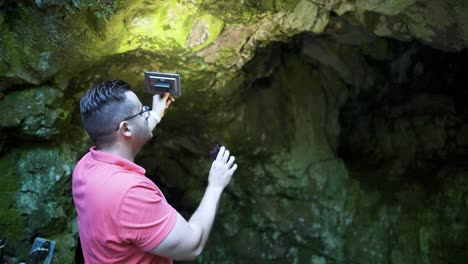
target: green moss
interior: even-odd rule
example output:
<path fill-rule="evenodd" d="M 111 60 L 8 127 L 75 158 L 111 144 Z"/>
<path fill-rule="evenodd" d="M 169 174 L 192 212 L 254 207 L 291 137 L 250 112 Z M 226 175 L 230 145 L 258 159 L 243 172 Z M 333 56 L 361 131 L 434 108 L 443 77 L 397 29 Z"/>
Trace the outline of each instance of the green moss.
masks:
<path fill-rule="evenodd" d="M 374 0 L 358 0 L 356 4 L 357 8 L 369 11 L 380 13 L 391 16 L 399 14 L 407 8 L 416 3 L 416 0 L 394 0 L 390 1 Z"/>
<path fill-rule="evenodd" d="M 125 27 L 129 30 L 128 41 L 124 39 L 123 43 L 128 43 L 125 47 L 119 48 L 119 52 L 131 50 L 144 45 L 145 42 L 160 42 L 162 47 L 170 47 L 174 42 L 179 47 L 185 47 L 187 38 L 192 26 L 197 19 L 197 7 L 189 4 L 183 5 L 177 1 L 173 0 L 164 2 L 143 10 L 140 8 L 137 13 L 133 9 L 131 17 L 126 19 L 126 23 Z"/>
<path fill-rule="evenodd" d="M 192 29 L 192 33 L 194 30 L 194 26 L 197 25 L 202 25 L 203 28 L 204 26 L 204 35 L 207 35 L 205 36 L 199 36 L 197 37 L 202 38 L 204 39 L 200 40 L 201 44 L 194 46 L 193 49 L 195 51 L 199 50 L 205 47 L 211 43 L 218 37 L 224 26 L 224 21 L 216 17 L 209 14 L 204 14 L 193 24 Z"/>
<path fill-rule="evenodd" d="M 301 32 L 303 31 L 322 32 L 328 23 L 329 19 L 329 11 L 322 9 L 316 4 L 305 0 L 301 0 L 297 5 L 292 13 L 290 13 L 286 21 L 288 27 L 293 31 L 288 33 L 291 34 L 295 31 Z"/>
<path fill-rule="evenodd" d="M 0 158 L 0 168 L 2 172 L 0 188 L 0 236 L 6 238 L 10 246 L 14 249 L 17 256 L 24 258 L 32 246 L 28 243 L 35 235 L 40 234 L 47 237 L 62 232 L 66 232 L 69 219 L 73 214 L 72 199 L 70 195 L 70 175 L 73 168 L 73 161 L 77 157 L 65 146 L 60 148 L 21 150 L 12 150 L 6 155 Z"/>
<path fill-rule="evenodd" d="M 424 15 L 420 14 L 416 14 L 411 17 L 411 21 L 407 26 L 409 31 L 415 36 L 419 38 L 424 41 L 431 42 L 431 41 L 435 35 L 435 33 L 432 26 L 428 24 Z M 437 25 L 440 26 L 440 24 Z"/>
<path fill-rule="evenodd" d="M 26 224 L 26 218 L 20 210 L 12 208 L 4 208 L 0 207 L 0 232 L 1 236 L 7 240 L 9 245 L 15 248 L 19 242 L 25 240 L 25 236 L 24 232 Z"/>
<path fill-rule="evenodd" d="M 56 243 L 56 250 L 51 263 L 75 263 L 75 249 L 77 242 L 77 241 L 73 235 L 74 234 L 67 233 L 63 233 L 61 234 L 49 237 L 47 238 L 54 240 Z"/>
<path fill-rule="evenodd" d="M 9 156 L 0 158 L 0 171 L 2 171 L 0 190 L 0 234 L 2 238 L 6 238 L 9 244 L 14 247 L 20 241 L 24 239 L 23 232 L 25 228 L 26 219 L 22 212 L 15 207 L 16 192 L 18 188 L 17 176 L 15 172 L 16 170 L 14 166 L 14 156 Z"/>
<path fill-rule="evenodd" d="M 2 37 L 2 47 L 0 50 L 0 59 L 5 62 L 3 67 L 1 68 L 2 72 L 0 72 L 2 76 L 10 69 L 18 67 L 20 64 L 20 55 L 17 48 L 18 47 L 17 42 L 12 33 L 8 30 L 4 24 L 1 24 L 0 27 L 1 32 L 0 33 Z M 5 87 L 1 87 L 0 90 L 1 91 Z"/>
<path fill-rule="evenodd" d="M 284 10 L 285 11 L 289 11 L 293 10 L 299 1 L 300 0 L 263 0 L 264 5 L 265 7 L 275 11 L 280 11 Z"/>
<path fill-rule="evenodd" d="M 42 87 L 40 88 L 35 88 L 27 90 L 10 93 L 0 103 L 0 111 L 5 114 L 0 115 L 0 127 L 11 127 L 19 125 L 22 120 L 30 116 L 44 114 L 48 111 L 46 107 L 52 105 L 55 101 L 57 97 L 61 96 L 61 92 L 56 89 L 48 87 Z"/>
<path fill-rule="evenodd" d="M 12 192 L 15 192 L 17 188 L 17 180 L 15 175 L 13 172 L 14 168 L 14 164 L 13 164 L 7 159 L 3 157 L 3 158 L 0 159 L 0 171 L 2 172 L 1 179 L 0 190 L 0 194 Z M 2 199 L 0 199 L 0 204 L 5 202 L 6 200 L 8 205 L 8 200 Z"/>
<path fill-rule="evenodd" d="M 0 101 L 0 111 L 4 113 L 0 118 L 0 127 L 20 127 L 22 134 L 37 136 L 42 138 L 49 139 L 54 135 L 59 133 L 59 129 L 64 128 L 68 123 L 70 118 L 69 113 L 73 107 L 69 101 L 60 107 L 63 94 L 60 90 L 50 87 L 39 87 L 26 90 L 19 91 L 8 94 L 4 99 Z"/>

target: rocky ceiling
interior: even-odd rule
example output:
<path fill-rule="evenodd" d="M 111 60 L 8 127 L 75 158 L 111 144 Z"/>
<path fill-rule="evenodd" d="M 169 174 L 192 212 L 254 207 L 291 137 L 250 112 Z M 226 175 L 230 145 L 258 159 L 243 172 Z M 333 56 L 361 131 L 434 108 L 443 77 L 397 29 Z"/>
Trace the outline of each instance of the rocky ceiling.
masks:
<path fill-rule="evenodd" d="M 236 155 L 240 168 L 223 199 L 213 236 L 199 263 L 461 263 L 467 258 L 468 150 L 467 66 L 468 20 L 468 2 L 461 0 L 300 0 L 226 1 L 204 0 L 154 1 L 25 0 L 0 2 L 0 146 L 0 237 L 8 240 L 7 254 L 18 259 L 27 257 L 33 237 L 40 236 L 57 240 L 55 263 L 81 263 L 75 214 L 70 193 L 70 179 L 74 164 L 91 144 L 80 125 L 77 100 L 88 87 L 101 79 L 122 79 L 132 84 L 143 103 L 150 98 L 143 88 L 143 70 L 181 73 L 183 94 L 172 106 L 152 141 L 138 158 L 150 177 L 163 189 L 169 201 L 187 217 L 196 207 L 204 188 L 210 161 L 207 153 L 216 142 L 228 145 Z"/>

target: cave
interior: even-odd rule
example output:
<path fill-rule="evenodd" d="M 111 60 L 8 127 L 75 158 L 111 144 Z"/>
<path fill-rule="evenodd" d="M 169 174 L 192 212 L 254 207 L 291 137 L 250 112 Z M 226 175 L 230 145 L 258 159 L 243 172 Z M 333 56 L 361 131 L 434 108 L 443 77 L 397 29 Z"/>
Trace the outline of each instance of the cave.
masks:
<path fill-rule="evenodd" d="M 66 1 L 51 1 L 6 1 L 0 4 L 0 29 L 2 33 L 0 57 L 0 153 L 0 238 L 8 241 L 2 252 L 12 264 L 26 259 L 35 238 L 44 237 L 57 242 L 52 263 L 83 263 L 77 227 L 77 218 L 71 195 L 71 179 L 75 164 L 89 149 L 92 143 L 81 125 L 78 100 L 88 88 L 101 80 L 121 79 L 129 83 L 144 105 L 150 105 L 151 97 L 144 88 L 143 71 L 148 70 L 181 74 L 182 94 L 171 106 L 152 138 L 134 160 L 146 169 L 146 174 L 163 192 L 170 204 L 188 219 L 196 209 L 204 192 L 211 163 L 209 152 L 217 143 L 230 147 L 240 167 L 222 197 L 210 239 L 202 255 L 192 263 L 462 263 L 468 258 L 467 224 L 468 220 L 468 92 L 466 88 L 468 59 L 467 6 L 463 3 L 448 1 L 398 0 L 321 1 L 317 0 L 233 1 Z"/>

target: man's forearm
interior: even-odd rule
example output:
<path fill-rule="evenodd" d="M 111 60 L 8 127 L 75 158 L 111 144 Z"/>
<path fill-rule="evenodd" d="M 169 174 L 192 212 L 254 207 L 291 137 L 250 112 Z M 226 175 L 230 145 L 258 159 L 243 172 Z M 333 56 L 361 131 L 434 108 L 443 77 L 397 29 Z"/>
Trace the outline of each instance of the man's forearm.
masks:
<path fill-rule="evenodd" d="M 178 213 L 175 225 L 169 234 L 161 243 L 151 250 L 152 253 L 172 258 L 178 260 L 188 260 L 193 259 L 201 254 L 205 246 L 212 228 L 219 203 L 223 190 L 229 183 L 233 174 L 238 167 L 234 162 L 234 157 L 229 155 L 229 151 L 222 146 L 216 158 L 212 164 L 208 178 L 209 183 L 206 189 L 199 206 L 191 217 L 188 222 Z"/>
<path fill-rule="evenodd" d="M 199 206 L 192 216 L 188 222 L 193 229 L 200 229 L 200 239 L 198 244 L 196 248 L 197 255 L 201 254 L 202 251 L 208 239 L 211 229 L 213 225 L 219 203 L 223 189 L 224 188 L 218 187 L 214 187 L 209 185 L 207 188 Z"/>

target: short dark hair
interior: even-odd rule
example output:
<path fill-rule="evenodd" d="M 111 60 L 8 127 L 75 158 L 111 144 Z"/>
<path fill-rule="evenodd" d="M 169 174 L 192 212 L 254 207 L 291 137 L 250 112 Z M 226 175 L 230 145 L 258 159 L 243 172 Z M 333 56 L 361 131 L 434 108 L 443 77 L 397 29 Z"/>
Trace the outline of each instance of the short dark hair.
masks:
<path fill-rule="evenodd" d="M 115 136 L 115 128 L 117 128 L 119 124 L 131 111 L 131 105 L 127 101 L 127 97 L 125 93 L 132 90 L 129 84 L 121 80 L 111 80 L 109 81 L 105 81 L 90 88 L 83 96 L 80 100 L 80 113 L 83 124 L 88 134 L 98 147 L 105 144 L 111 143 Z"/>

